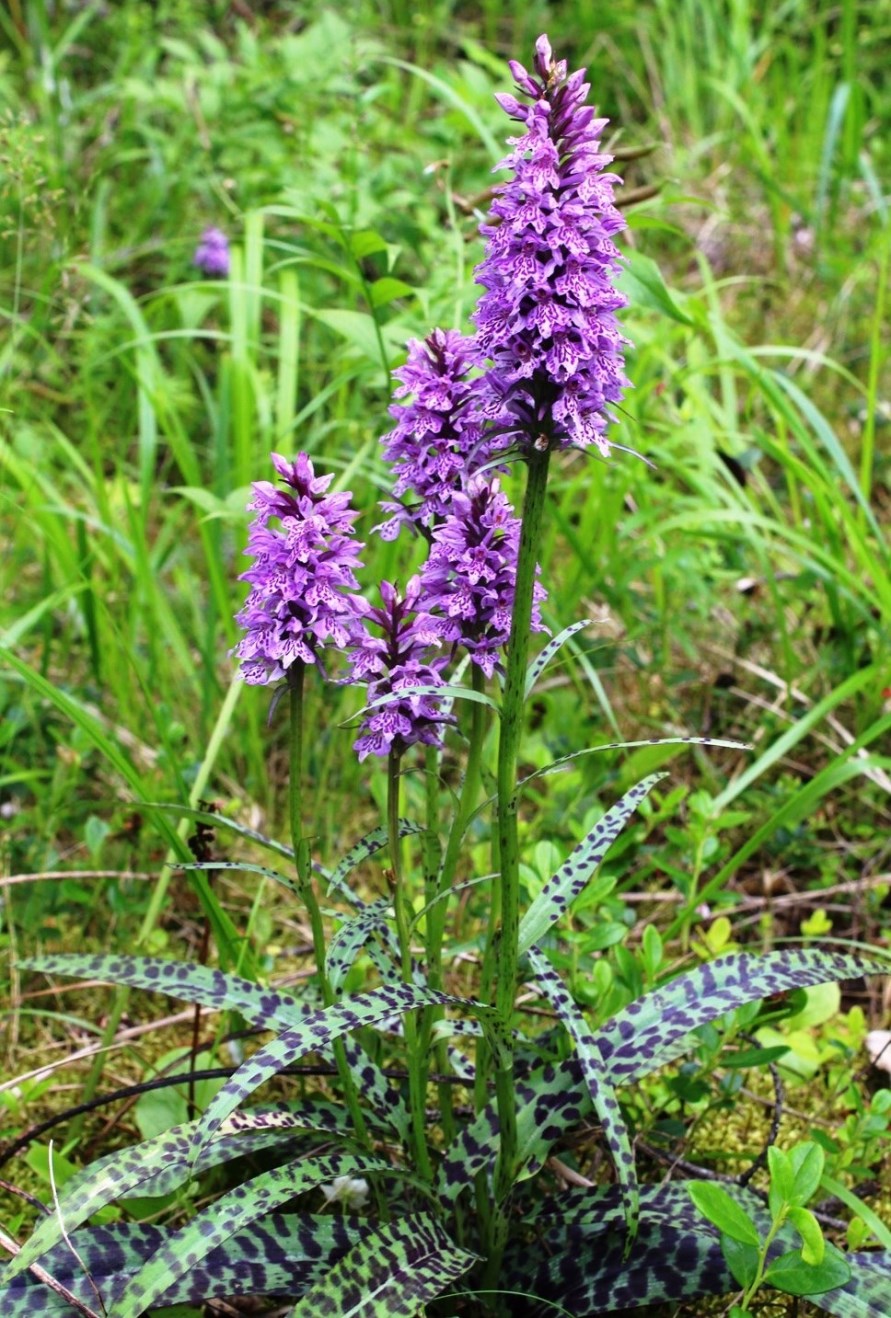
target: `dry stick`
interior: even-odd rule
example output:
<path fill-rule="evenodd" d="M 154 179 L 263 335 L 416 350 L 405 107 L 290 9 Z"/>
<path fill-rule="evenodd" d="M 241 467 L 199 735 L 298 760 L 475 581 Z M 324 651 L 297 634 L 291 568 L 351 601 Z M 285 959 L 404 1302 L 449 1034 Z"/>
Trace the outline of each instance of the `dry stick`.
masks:
<path fill-rule="evenodd" d="M 93 879 L 110 878 L 144 880 L 155 879 L 156 875 L 152 873 L 122 870 L 72 870 L 50 871 L 31 874 L 17 874 L 0 878 L 0 888 L 13 885 L 38 881 L 95 878 Z"/>

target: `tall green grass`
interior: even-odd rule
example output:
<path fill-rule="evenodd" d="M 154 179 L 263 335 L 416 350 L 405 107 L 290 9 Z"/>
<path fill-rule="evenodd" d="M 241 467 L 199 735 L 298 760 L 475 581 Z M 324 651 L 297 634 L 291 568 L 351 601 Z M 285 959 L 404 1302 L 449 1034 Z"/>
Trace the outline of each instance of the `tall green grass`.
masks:
<path fill-rule="evenodd" d="M 608 466 L 573 454 L 555 475 L 542 564 L 552 628 L 607 608 L 611 619 L 576 641 L 545 692 L 527 752 L 537 767 L 584 744 L 579 720 L 599 724 L 603 740 L 704 730 L 706 700 L 728 730 L 758 743 L 750 762 L 701 760 L 715 821 L 733 804 L 755 816 L 750 839 L 731 843 L 671 927 L 695 921 L 698 901 L 719 899 L 778 836 L 833 795 L 859 824 L 883 817 L 891 573 L 887 531 L 885 315 L 890 224 L 880 182 L 889 152 L 882 44 L 891 29 L 891 6 L 754 5 L 745 0 L 621 1 L 598 13 L 578 1 L 508 12 L 498 5 L 303 7 L 299 22 L 205 14 L 188 4 L 86 6 L 75 15 L 39 0 L 0 18 L 8 53 L 0 73 L 7 228 L 0 272 L 0 486 L 6 541 L 0 684 L 0 795 L 10 808 L 2 858 L 17 873 L 91 858 L 91 818 L 109 821 L 102 863 L 162 865 L 185 855 L 182 832 L 157 806 L 208 796 L 273 833 L 283 825 L 281 724 L 266 728 L 266 695 L 230 688 L 248 484 L 267 475 L 268 451 L 306 449 L 367 507 L 386 487 L 376 439 L 388 426 L 389 376 L 407 337 L 463 320 L 473 302 L 472 270 L 502 122 L 491 97 L 504 57 L 524 58 L 542 29 L 571 61 L 585 60 L 619 146 L 659 145 L 655 155 L 627 165 L 628 188 L 657 181 L 662 192 L 629 211 L 630 376 L 634 379 L 617 437 L 653 464 L 622 453 Z M 344 754 L 352 695 L 327 692 L 325 733 L 307 749 L 320 830 L 344 846 L 363 830 L 368 800 L 381 789 Z M 624 767 L 615 752 L 588 758 L 535 794 L 556 838 L 565 838 Z M 101 933 L 102 882 L 79 893 L 44 884 L 41 903 L 16 895 L 4 911 L 27 945 L 84 917 L 93 938 Z M 170 915 L 168 869 L 119 907 L 122 935 L 146 937 Z M 202 226 L 213 221 L 231 233 L 234 269 L 227 283 L 198 279 L 189 261 Z M 217 893 L 193 879 L 224 956 L 245 964 L 232 916 Z M 400 570 L 397 549 L 371 534 L 373 512 L 363 521 L 369 583 Z M 140 842 L 124 827 L 135 804 L 147 816 Z M 678 857 L 657 826 L 654 837 L 668 873 Z M 730 670 L 738 697 L 711 685 Z M 791 772 L 794 785 L 777 800 L 779 776 Z M 344 789 L 356 818 L 341 816 Z"/>

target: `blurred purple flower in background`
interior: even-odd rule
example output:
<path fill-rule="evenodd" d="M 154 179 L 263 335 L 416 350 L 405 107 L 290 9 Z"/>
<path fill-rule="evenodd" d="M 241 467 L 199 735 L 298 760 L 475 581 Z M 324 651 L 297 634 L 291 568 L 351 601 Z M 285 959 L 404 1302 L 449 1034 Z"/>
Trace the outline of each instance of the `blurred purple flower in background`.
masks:
<path fill-rule="evenodd" d="M 443 685 L 442 670 L 448 662 L 448 656 L 434 656 L 433 649 L 440 644 L 438 624 L 427 612 L 420 577 L 409 580 L 403 597 L 392 583 L 383 580 L 380 587 L 382 608 L 367 608 L 365 616 L 366 627 L 352 654 L 350 682 L 367 682 L 367 703 L 371 704 L 382 697 L 407 687 Z M 367 713 L 354 746 L 360 761 L 370 754 L 385 756 L 392 750 L 399 755 L 412 744 L 441 745 L 443 725 L 454 720 L 440 712 L 437 700 L 429 695 L 415 694 L 391 701 Z M 384 636 L 375 638 L 367 630 L 368 622 L 380 628 Z"/>
<path fill-rule="evenodd" d="M 626 225 L 612 198 L 615 175 L 602 172 L 612 157 L 601 152 L 599 137 L 606 123 L 584 104 L 589 91 L 582 69 L 567 77 L 565 61 L 555 62 L 546 36 L 536 42 L 533 77 L 515 61 L 509 63 L 519 90 L 533 101 L 528 106 L 509 93 L 496 95 L 503 110 L 525 127 L 522 135 L 508 139 L 515 149 L 497 168 L 510 167 L 515 176 L 500 188 L 491 210 L 495 221 L 480 228 L 488 243 L 475 279 L 486 289 L 474 314 L 481 351 L 494 364 L 485 377 L 491 397 L 486 409 L 498 431 L 522 449 L 597 446 L 605 456 L 610 450 L 605 434 L 611 405 L 619 402 L 629 384 L 624 374 L 623 339 L 614 312 L 628 300 L 612 286 L 621 259 L 612 237 Z"/>
<path fill-rule="evenodd" d="M 225 233 L 214 227 L 208 227 L 202 234 L 201 241 L 194 254 L 193 264 L 209 277 L 226 278 L 230 270 L 230 256 L 228 239 Z"/>
<path fill-rule="evenodd" d="M 272 454 L 273 465 L 287 488 L 281 490 L 269 481 L 256 482 L 250 508 L 256 511 L 245 552 L 257 561 L 240 578 L 253 586 L 236 620 L 247 633 L 236 648 L 245 682 L 264 685 L 281 679 L 294 662 L 315 663 L 327 642 L 342 650 L 362 636 L 360 618 L 366 603 L 353 593 L 359 589 L 353 570 L 361 565 L 357 554 L 364 546 L 350 538 L 354 535 L 352 524 L 358 514 L 349 508 L 351 493 L 326 494 L 333 475 L 316 477 L 309 456 L 300 452 L 292 464 L 278 454 Z"/>
<path fill-rule="evenodd" d="M 448 642 L 463 645 L 489 678 L 499 663 L 499 651 L 508 641 L 515 590 L 520 523 L 497 480 L 478 475 L 469 480 L 466 492 L 454 493 L 447 518 L 434 532 L 434 542 L 421 576 L 425 609 L 444 615 L 438 621 L 441 637 Z M 535 631 L 545 631 L 538 605 L 547 595 L 538 583 L 534 588 L 531 628 Z"/>
<path fill-rule="evenodd" d="M 471 369 L 482 364 L 475 339 L 452 330 L 435 329 L 424 341 L 412 340 L 408 346 L 408 361 L 394 373 L 399 382 L 393 397 L 414 396 L 410 403 L 392 405 L 390 412 L 398 424 L 382 438 L 385 459 L 392 464 L 395 476 L 393 492 L 397 498 L 409 493 L 416 500 L 406 505 L 384 500 L 380 506 L 394 516 L 376 528 L 384 539 L 394 539 L 402 526 L 414 523 L 428 528 L 448 512 L 453 493 L 463 487 L 469 475 L 491 458 L 492 442 L 484 433 L 484 420 L 477 401 L 480 377 L 468 378 Z"/>

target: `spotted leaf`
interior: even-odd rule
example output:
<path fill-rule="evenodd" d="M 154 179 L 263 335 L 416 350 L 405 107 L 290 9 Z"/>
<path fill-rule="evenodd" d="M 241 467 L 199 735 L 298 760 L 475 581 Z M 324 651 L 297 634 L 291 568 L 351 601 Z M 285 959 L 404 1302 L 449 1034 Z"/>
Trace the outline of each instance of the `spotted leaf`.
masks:
<path fill-rule="evenodd" d="M 887 972 L 889 963 L 876 957 L 802 950 L 783 949 L 766 954 L 732 953 L 705 964 L 630 1003 L 595 1032 L 596 1043 L 613 1084 L 620 1085 L 636 1079 L 673 1060 L 687 1050 L 689 1032 L 737 1007 L 790 989 Z"/>
<path fill-rule="evenodd" d="M 529 664 L 526 677 L 525 694 L 527 698 L 547 665 L 569 639 L 581 630 L 593 624 L 593 619 L 583 619 L 572 624 L 562 630 L 547 643 L 533 661 Z"/>
<path fill-rule="evenodd" d="M 364 904 L 353 893 L 346 881 L 348 875 L 362 862 L 386 847 L 389 841 L 389 834 L 386 827 L 377 827 L 366 834 L 352 846 L 333 871 L 324 874 L 330 892 L 336 891 L 352 905 L 361 908 Z M 403 837 L 424 832 L 424 827 L 406 819 L 399 819 L 399 836 Z"/>
<path fill-rule="evenodd" d="M 665 774 L 654 773 L 632 788 L 611 808 L 580 843 L 538 894 L 521 920 L 519 935 L 519 949 L 522 954 L 539 941 L 563 915 L 585 888 L 593 872 L 601 862 L 633 811 Z"/>
<path fill-rule="evenodd" d="M 43 1218 L 14 1260 L 8 1265 L 6 1275 L 12 1277 L 40 1257 L 67 1234 L 108 1204 L 134 1197 L 154 1197 L 173 1193 L 196 1175 L 227 1162 L 286 1142 L 298 1135 L 315 1130 L 338 1132 L 351 1129 L 349 1119 L 340 1106 L 318 1099 L 305 1099 L 293 1104 L 280 1103 L 234 1113 L 194 1160 L 192 1156 L 192 1138 L 199 1123 L 195 1121 L 176 1126 L 140 1144 L 109 1153 L 73 1176 L 58 1195 L 58 1211 Z"/>
<path fill-rule="evenodd" d="M 392 1164 L 376 1157 L 336 1154 L 328 1157 L 305 1157 L 261 1174 L 225 1193 L 171 1236 L 129 1282 L 109 1313 L 109 1318 L 137 1318 L 160 1301 L 175 1281 L 242 1230 L 299 1194 L 341 1176 L 353 1177 L 376 1171 L 392 1173 Z"/>
<path fill-rule="evenodd" d="M 293 1310 L 292 1318 L 414 1318 L 425 1303 L 433 1299 L 472 1266 L 476 1257 L 455 1245 L 436 1219 L 426 1214 L 416 1214 L 379 1225 L 337 1263 L 323 1280 L 305 1294 Z"/>
<path fill-rule="evenodd" d="M 608 1078 L 594 1035 L 559 976 L 539 949 L 531 948 L 528 956 L 538 984 L 574 1041 L 581 1070 L 595 1111 L 601 1123 L 604 1140 L 610 1152 L 624 1198 L 625 1218 L 629 1236 L 633 1236 L 636 1230 L 639 1210 L 639 1196 L 633 1150 L 615 1091 Z"/>
<path fill-rule="evenodd" d="M 184 1001 L 198 1003 L 210 1009 L 236 1011 L 252 1024 L 265 1029 L 292 1027 L 306 1015 L 306 1007 L 293 996 L 207 966 L 148 957 L 60 954 L 24 959 L 19 967 L 54 975 L 91 978 L 162 993 Z"/>
<path fill-rule="evenodd" d="M 351 998 L 329 1007 L 306 1011 L 299 1026 L 286 1030 L 277 1038 L 262 1048 L 240 1067 L 211 1100 L 193 1137 L 193 1150 L 196 1157 L 206 1142 L 225 1119 L 264 1082 L 308 1052 L 327 1048 L 334 1040 L 353 1030 L 385 1020 L 394 1013 L 430 1005 L 452 1006 L 489 1015 L 493 1009 L 482 1004 L 414 986 L 394 985 Z"/>

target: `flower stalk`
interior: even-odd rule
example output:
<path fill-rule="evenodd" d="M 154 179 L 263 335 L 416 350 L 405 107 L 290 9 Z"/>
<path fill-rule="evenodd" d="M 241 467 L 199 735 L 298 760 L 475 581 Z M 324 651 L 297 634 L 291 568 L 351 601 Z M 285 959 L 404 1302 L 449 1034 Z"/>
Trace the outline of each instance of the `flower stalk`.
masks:
<path fill-rule="evenodd" d="M 288 670 L 289 712 L 290 716 L 289 759 L 289 821 L 296 866 L 298 889 L 309 915 L 316 966 L 325 1006 L 333 1005 L 334 997 L 326 972 L 326 945 L 323 919 L 312 881 L 310 841 L 302 835 L 302 780 L 304 725 L 303 717 L 305 664 L 298 660 Z M 343 1039 L 337 1039 L 332 1046 L 339 1078 L 357 1138 L 366 1147 L 372 1146 L 347 1060 Z"/>
<path fill-rule="evenodd" d="M 414 911 L 410 897 L 405 888 L 399 827 L 400 813 L 400 770 L 401 750 L 392 746 L 388 754 L 387 803 L 388 833 L 392 875 L 393 904 L 401 958 L 402 979 L 405 984 L 413 983 L 411 940 Z M 427 1181 L 433 1180 L 433 1170 L 427 1145 L 426 1122 L 426 1078 L 428 1071 L 424 1033 L 418 1029 L 418 1014 L 414 1011 L 406 1011 L 403 1017 L 409 1080 L 409 1100 L 412 1135 L 417 1171 Z"/>

